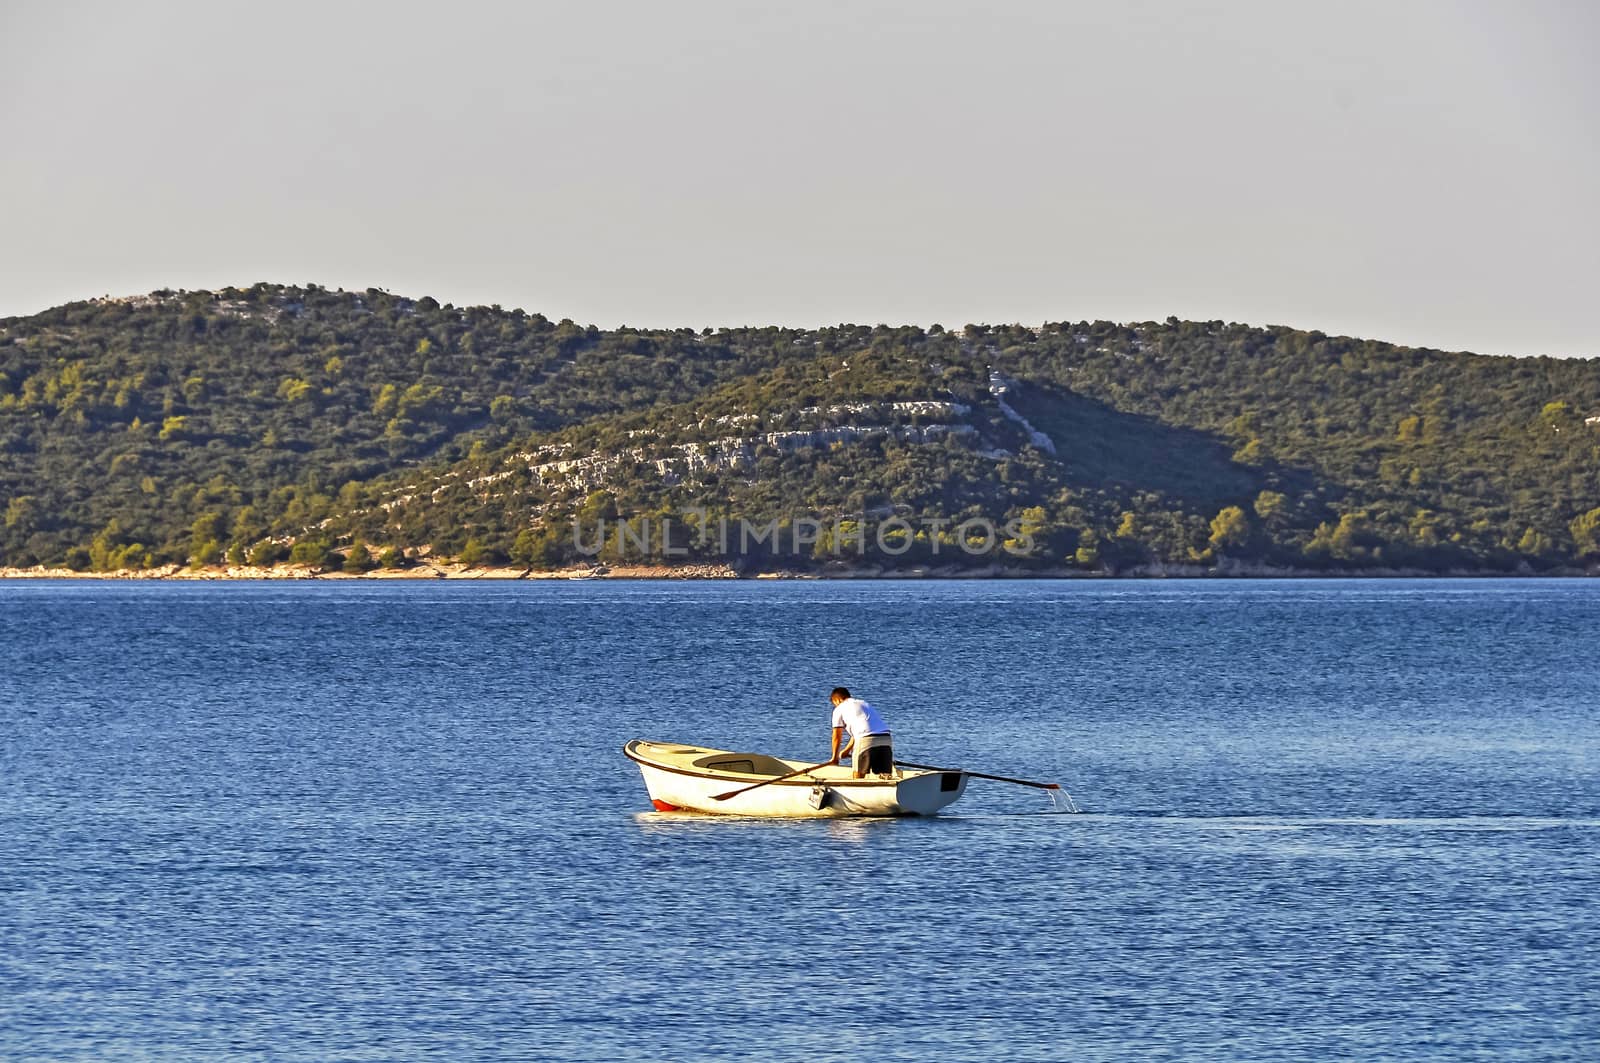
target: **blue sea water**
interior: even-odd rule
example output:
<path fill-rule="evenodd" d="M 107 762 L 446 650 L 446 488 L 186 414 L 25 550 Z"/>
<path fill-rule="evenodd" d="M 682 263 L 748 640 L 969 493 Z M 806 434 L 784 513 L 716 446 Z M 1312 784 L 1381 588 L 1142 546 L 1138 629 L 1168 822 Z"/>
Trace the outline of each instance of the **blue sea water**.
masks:
<path fill-rule="evenodd" d="M 192 1059 L 809 1060 L 1559 1060 L 1600 1053 L 1600 581 L 1502 581 L 184 584 L 0 583 L 0 1058 L 12 1060 Z M 830 688 L 842 682 L 881 706 L 904 758 L 1064 783 L 1085 814 L 1055 814 L 1042 792 L 978 780 L 947 814 L 926 820 L 766 822 L 654 814 L 622 742 L 638 736 L 823 759 Z"/>

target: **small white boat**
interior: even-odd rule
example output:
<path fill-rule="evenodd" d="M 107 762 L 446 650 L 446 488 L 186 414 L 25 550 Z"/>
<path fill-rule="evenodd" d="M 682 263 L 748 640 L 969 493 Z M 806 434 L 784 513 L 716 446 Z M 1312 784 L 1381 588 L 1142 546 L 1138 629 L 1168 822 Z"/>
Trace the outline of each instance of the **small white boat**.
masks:
<path fill-rule="evenodd" d="M 968 773 L 956 770 L 907 770 L 897 767 L 892 774 L 853 779 L 849 763 L 808 768 L 806 761 L 791 761 L 762 754 L 733 752 L 683 744 L 633 740 L 624 745 L 623 753 L 639 766 L 654 808 L 663 812 L 684 811 L 714 814 L 782 818 L 931 815 L 957 800 L 967 787 Z M 743 790 L 721 801 L 715 797 Z"/>

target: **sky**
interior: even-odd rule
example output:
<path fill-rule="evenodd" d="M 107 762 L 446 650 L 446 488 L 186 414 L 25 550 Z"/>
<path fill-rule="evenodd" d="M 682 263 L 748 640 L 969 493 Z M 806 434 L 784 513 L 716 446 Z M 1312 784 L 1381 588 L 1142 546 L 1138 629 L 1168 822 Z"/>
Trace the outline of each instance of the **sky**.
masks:
<path fill-rule="evenodd" d="M 1600 356 L 1600 16 L 1589 2 L 997 2 L 853 0 L 540 3 L 86 3 L 75 0 L 6 0 L 0 7 L 0 315 L 30 314 L 76 298 L 276 282 L 388 291 L 463 305 L 496 303 L 606 327 L 871 324 L 1187 319 L 1276 324 L 1482 354 Z"/>

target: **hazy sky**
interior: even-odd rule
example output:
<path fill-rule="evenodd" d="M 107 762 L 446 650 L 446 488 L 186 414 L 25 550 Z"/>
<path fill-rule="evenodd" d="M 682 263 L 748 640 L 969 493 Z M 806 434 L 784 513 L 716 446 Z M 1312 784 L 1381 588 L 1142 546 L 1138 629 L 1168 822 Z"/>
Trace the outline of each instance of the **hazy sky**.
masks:
<path fill-rule="evenodd" d="M 97 3 L 2 0 L 0 21 L 0 315 L 30 313 L 77 297 L 276 281 L 388 290 L 463 304 L 496 302 L 606 326 L 872 323 L 1191 318 L 1275 323 L 1481 353 L 1600 355 L 1600 6 L 1577 2 L 950 3 L 945 0 L 764 3 Z"/>

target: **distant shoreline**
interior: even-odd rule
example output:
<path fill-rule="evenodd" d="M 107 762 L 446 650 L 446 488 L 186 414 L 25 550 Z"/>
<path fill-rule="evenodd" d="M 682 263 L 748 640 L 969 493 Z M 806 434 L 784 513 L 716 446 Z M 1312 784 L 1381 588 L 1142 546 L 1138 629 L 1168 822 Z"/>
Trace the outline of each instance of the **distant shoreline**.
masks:
<path fill-rule="evenodd" d="M 950 580 L 976 581 L 1029 579 L 1086 580 L 1373 579 L 1576 578 L 1600 577 L 1600 569 L 1561 568 L 1539 572 L 1527 567 L 1517 571 L 1460 569 L 1442 572 L 1403 568 L 1374 568 L 1331 571 L 1233 563 L 1216 566 L 1150 564 L 1118 572 L 1092 572 L 1079 569 L 1026 569 L 1004 566 L 888 569 L 866 566 L 815 571 L 775 571 L 741 572 L 728 565 L 615 565 L 597 569 L 532 570 L 517 566 L 470 566 L 461 564 L 420 562 L 401 569 L 375 569 L 362 573 L 316 570 L 303 565 L 189 567 L 174 565 L 114 572 L 89 572 L 40 566 L 28 568 L 0 567 L 0 580 L 184 581 L 188 582 L 477 580 L 481 581 L 698 580 L 881 580 L 885 581 Z"/>

